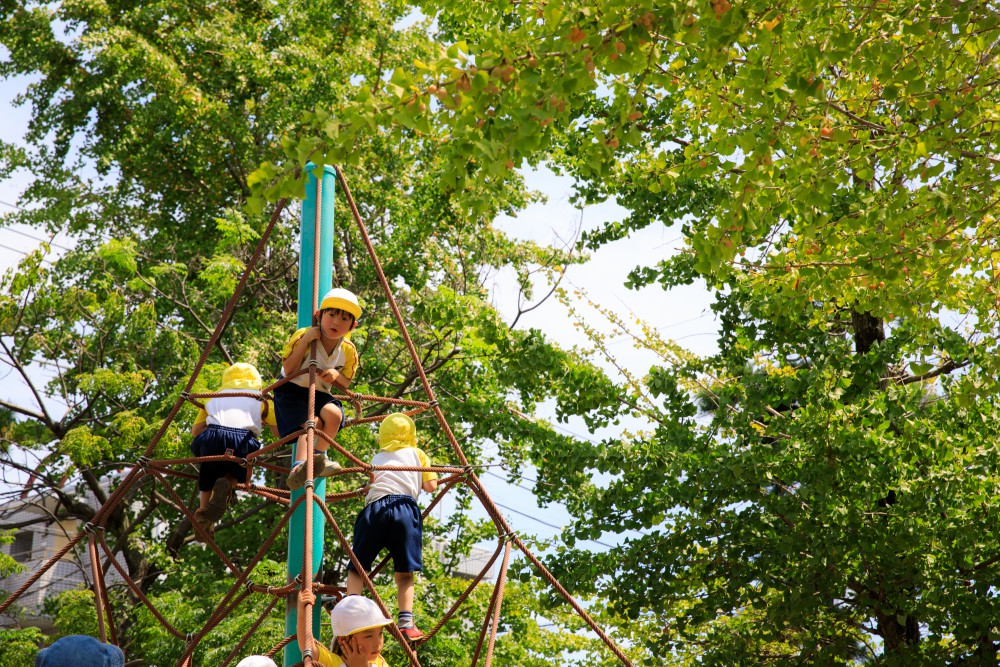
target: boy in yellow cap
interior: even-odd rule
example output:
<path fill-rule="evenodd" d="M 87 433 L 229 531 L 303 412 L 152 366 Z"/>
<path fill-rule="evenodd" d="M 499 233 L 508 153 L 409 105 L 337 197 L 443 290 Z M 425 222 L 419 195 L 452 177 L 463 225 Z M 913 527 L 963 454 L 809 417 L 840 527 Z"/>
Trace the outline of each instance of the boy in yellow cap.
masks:
<path fill-rule="evenodd" d="M 432 493 L 437 489 L 437 473 L 431 471 L 391 470 L 375 470 L 364 508 L 355 521 L 352 549 L 366 572 L 370 571 L 372 564 L 383 548 L 388 548 L 393 561 L 397 591 L 398 616 L 397 624 L 404 636 L 412 640 L 420 639 L 424 634 L 415 626 L 413 615 L 414 587 L 414 572 L 422 570 L 422 514 L 416 500 L 421 491 Z M 393 413 L 384 419 L 379 428 L 380 450 L 371 461 L 372 465 L 381 468 L 417 467 L 426 468 L 431 466 L 429 457 L 416 446 L 417 439 L 414 421 L 407 414 Z M 361 594 L 364 582 L 352 563 L 348 564 L 347 595 Z"/>
<path fill-rule="evenodd" d="M 282 377 L 290 376 L 300 370 L 309 368 L 311 342 L 317 341 L 317 367 L 314 411 L 320 428 L 331 440 L 337 435 L 345 420 L 345 413 L 341 401 L 333 396 L 331 392 L 348 388 L 356 373 L 359 360 L 358 353 L 349 336 L 362 312 L 358 299 L 351 291 L 341 288 L 335 288 L 324 295 L 313 321 L 313 326 L 299 329 L 290 338 L 282 353 Z M 309 375 L 304 373 L 275 388 L 274 395 L 280 437 L 285 437 L 304 427 L 308 417 Z M 307 441 L 304 433 L 296 442 L 292 466 L 287 482 L 290 489 L 302 488 L 306 480 Z M 314 439 L 313 472 L 315 477 L 329 476 L 339 465 L 326 463 L 325 452 L 330 445 L 325 439 L 318 437 Z"/>
<path fill-rule="evenodd" d="M 193 425 L 191 449 L 195 456 L 217 456 L 230 452 L 241 459 L 260 449 L 259 437 L 264 424 L 268 425 L 273 435 L 277 436 L 275 413 L 270 401 L 262 401 L 256 398 L 229 394 L 260 391 L 263 385 L 259 372 L 252 364 L 237 363 L 230 366 L 224 371 L 221 385 L 217 391 L 218 395 L 208 400 L 198 414 Z M 238 483 L 247 483 L 250 470 L 232 461 L 208 461 L 200 464 L 198 482 L 200 494 L 195 519 L 211 537 L 214 533 L 214 524 L 223 516 Z"/>

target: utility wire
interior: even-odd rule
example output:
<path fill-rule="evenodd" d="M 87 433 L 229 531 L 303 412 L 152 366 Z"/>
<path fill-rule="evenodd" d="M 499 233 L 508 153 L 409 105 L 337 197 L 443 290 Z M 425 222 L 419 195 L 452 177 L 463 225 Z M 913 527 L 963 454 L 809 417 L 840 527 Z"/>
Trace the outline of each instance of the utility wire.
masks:
<path fill-rule="evenodd" d="M 541 520 L 534 516 L 506 506 L 495 501 L 494 504 L 508 511 L 533 520 L 548 527 L 561 531 L 563 527 Z M 588 541 L 610 549 L 614 549 L 614 546 L 604 543 L 598 540 L 588 539 Z"/>
<path fill-rule="evenodd" d="M 28 253 L 22 250 L 0 243 L 0 248 L 2 248 L 19 254 L 27 257 Z"/>
<path fill-rule="evenodd" d="M 8 231 L 39 242 L 48 243 L 53 247 L 68 251 L 72 250 L 71 248 L 58 244 L 52 241 L 41 238 L 13 228 L 8 227 L 1 230 L 0 231 Z"/>

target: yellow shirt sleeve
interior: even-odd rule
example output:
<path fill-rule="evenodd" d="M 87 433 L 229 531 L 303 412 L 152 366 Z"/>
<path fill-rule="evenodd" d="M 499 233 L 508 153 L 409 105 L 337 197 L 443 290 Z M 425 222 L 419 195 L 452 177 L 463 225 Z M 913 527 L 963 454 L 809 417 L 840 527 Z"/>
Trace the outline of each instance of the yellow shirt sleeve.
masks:
<path fill-rule="evenodd" d="M 358 366 L 359 358 L 356 348 L 352 342 L 346 339 L 342 341 L 341 346 L 345 359 L 344 367 L 339 371 L 341 375 L 351 380 L 354 379 Z"/>
<path fill-rule="evenodd" d="M 198 413 L 195 420 L 195 424 L 207 422 L 207 416 L 208 418 L 207 411 L 203 408 L 201 408 Z"/>
<path fill-rule="evenodd" d="M 316 641 L 315 646 L 317 650 L 317 658 L 316 660 L 321 667 L 340 667 L 344 664 L 341 658 L 330 651 L 320 643 Z"/>
<path fill-rule="evenodd" d="M 316 662 L 322 667 L 341 667 L 345 664 L 340 656 L 333 653 L 320 643 L 316 642 L 317 655 Z M 374 663 L 368 663 L 377 667 L 389 667 L 383 657 L 379 655 Z"/>
<path fill-rule="evenodd" d="M 416 450 L 422 467 L 429 467 L 432 465 L 429 458 L 422 449 L 417 448 Z M 422 482 L 432 481 L 438 479 L 438 473 L 431 471 L 424 471 L 422 474 Z"/>
<path fill-rule="evenodd" d="M 276 425 L 275 409 L 274 408 L 273 401 L 269 400 L 265 402 L 261 402 L 261 413 L 264 423 L 268 425 Z"/>
<path fill-rule="evenodd" d="M 295 345 L 298 341 L 311 327 L 299 328 L 296 332 L 295 331 L 283 349 L 282 354 L 282 359 L 289 357 Z"/>

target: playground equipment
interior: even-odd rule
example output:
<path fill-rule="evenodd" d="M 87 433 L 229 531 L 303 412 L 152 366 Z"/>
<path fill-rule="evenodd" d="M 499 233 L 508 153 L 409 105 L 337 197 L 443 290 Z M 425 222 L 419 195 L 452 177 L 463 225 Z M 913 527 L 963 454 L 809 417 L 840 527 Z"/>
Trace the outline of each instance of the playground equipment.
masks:
<path fill-rule="evenodd" d="M 126 584 L 171 635 L 185 642 L 185 650 L 176 667 L 192 667 L 197 644 L 250 595 L 270 597 L 259 617 L 220 665 L 232 665 L 249 639 L 283 598 L 291 602 L 286 607 L 286 637 L 267 653 L 272 657 L 285 648 L 285 667 L 300 664 L 311 667 L 313 659 L 298 652 L 294 601 L 300 588 L 340 596 L 341 587 L 315 581 L 320 565 L 324 526 L 328 524 L 364 580 L 365 586 L 387 617 L 392 616 L 357 561 L 349 541 L 328 508 L 330 504 L 366 494 L 367 488 L 340 494 L 326 494 L 324 479 L 314 480 L 311 457 L 307 457 L 308 473 L 305 488 L 295 492 L 251 484 L 238 485 L 238 489 L 284 506 L 286 510 L 249 563 L 241 568 L 236 566 L 197 522 L 167 477 L 196 478 L 182 468 L 205 461 L 230 461 L 286 474 L 288 469 L 261 458 L 293 442 L 305 431 L 311 450 L 315 437 L 327 437 L 317 428 L 311 400 L 307 427 L 241 459 L 229 455 L 162 460 L 154 458 L 159 441 L 186 401 L 211 398 L 215 393 L 190 393 L 212 350 L 222 334 L 288 200 L 279 200 L 247 266 L 181 394 L 147 447 L 91 521 L 0 605 L 0 614 L 33 586 L 54 564 L 85 540 L 91 561 L 96 613 L 101 641 L 118 643 L 99 553 L 104 555 Z M 449 491 L 461 484 L 469 488 L 487 512 L 496 527 L 497 543 L 491 558 L 444 615 L 420 640 L 407 642 L 394 624 L 388 628 L 407 654 L 411 667 L 419 667 L 417 648 L 433 638 L 453 616 L 502 555 L 501 565 L 471 664 L 491 666 L 512 549 L 517 548 L 625 666 L 632 667 L 631 661 L 525 545 L 495 506 L 463 452 L 432 389 L 341 168 L 326 167 L 319 178 L 312 177 L 302 217 L 303 250 L 300 257 L 299 326 L 307 326 L 318 298 L 332 282 L 332 212 L 333 178 L 339 183 L 420 381 L 426 400 L 420 401 L 360 394 L 345 390 L 341 397 L 357 414 L 344 428 L 382 420 L 381 416 L 364 417 L 365 405 L 390 404 L 412 416 L 430 410 L 445 435 L 459 464 L 406 470 L 433 470 L 441 476 L 439 489 L 424 512 L 425 518 Z M 110 514 L 145 477 L 157 483 L 235 578 L 232 586 L 200 629 L 188 633 L 172 625 L 144 594 L 114 556 L 102 533 Z M 263 586 L 252 581 L 253 570 L 288 525 L 288 583 L 283 587 Z M 337 474 L 370 473 L 374 468 L 331 439 L 328 444 L 353 464 Z M 264 399 L 274 388 L 298 374 L 246 395 Z M 314 622 L 305 626 L 310 634 L 318 633 L 319 609 L 308 610 Z M 315 390 L 316 366 L 300 372 L 309 374 L 311 391 Z M 372 578 L 387 565 L 387 557 L 372 570 Z M 313 234 L 308 234 L 308 217 L 314 219 Z M 312 270 L 301 266 L 311 256 Z"/>

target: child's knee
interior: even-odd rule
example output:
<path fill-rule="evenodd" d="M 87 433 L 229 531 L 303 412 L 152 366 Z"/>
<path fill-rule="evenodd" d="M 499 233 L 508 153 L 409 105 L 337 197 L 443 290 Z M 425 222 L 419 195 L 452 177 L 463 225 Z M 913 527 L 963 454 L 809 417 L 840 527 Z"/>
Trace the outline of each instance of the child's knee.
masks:
<path fill-rule="evenodd" d="M 343 416 L 343 411 L 335 404 L 329 403 L 322 408 L 320 415 L 323 423 L 323 429 L 326 431 L 335 430 L 339 430 Z"/>

